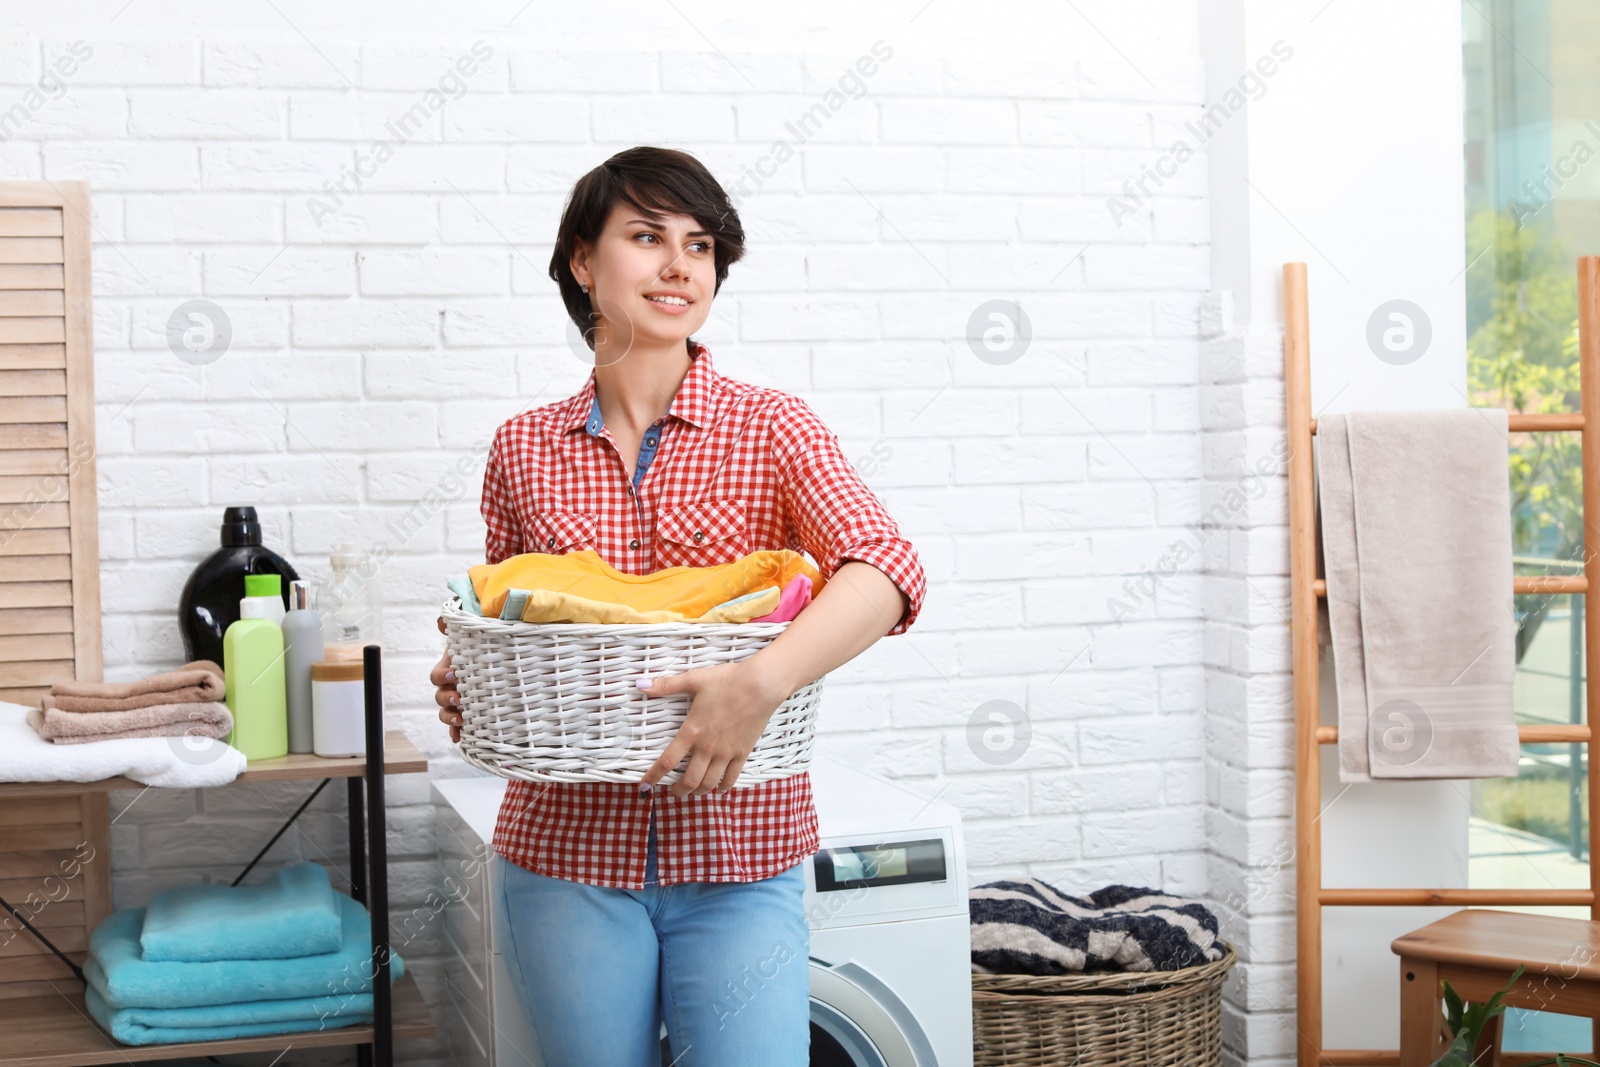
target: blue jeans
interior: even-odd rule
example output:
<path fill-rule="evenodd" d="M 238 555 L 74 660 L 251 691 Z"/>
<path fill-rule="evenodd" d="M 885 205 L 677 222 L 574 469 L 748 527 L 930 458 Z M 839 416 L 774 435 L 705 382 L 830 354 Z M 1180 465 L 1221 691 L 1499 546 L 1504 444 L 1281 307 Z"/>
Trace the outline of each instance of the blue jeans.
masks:
<path fill-rule="evenodd" d="M 804 1067 L 809 1064 L 809 933 L 803 909 L 803 862 L 773 877 L 751 882 L 656 885 L 655 825 L 651 818 L 644 889 L 637 890 L 597 886 L 540 875 L 500 857 L 508 944 L 502 950 L 547 1067 L 662 1067 L 660 1028 L 664 1018 L 674 1067 Z"/>

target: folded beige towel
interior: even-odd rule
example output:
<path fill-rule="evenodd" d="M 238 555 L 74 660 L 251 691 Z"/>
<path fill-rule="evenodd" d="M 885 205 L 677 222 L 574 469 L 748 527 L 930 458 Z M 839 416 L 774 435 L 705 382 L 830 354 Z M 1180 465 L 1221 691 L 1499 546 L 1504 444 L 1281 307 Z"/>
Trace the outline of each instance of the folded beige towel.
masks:
<path fill-rule="evenodd" d="M 1491 408 L 1448 411 L 1363 413 L 1319 418 L 1316 454 L 1329 625 L 1339 705 L 1340 778 L 1344 782 L 1407 778 L 1516 777 L 1519 749 L 1514 710 L 1515 639 L 1506 412 Z"/>
<path fill-rule="evenodd" d="M 69 744 L 130 738 L 199 736 L 222 739 L 232 731 L 233 716 L 224 703 L 210 701 L 152 705 L 125 711 L 101 712 L 67 712 L 56 709 L 30 709 L 27 722 L 46 740 L 61 744 Z"/>
<path fill-rule="evenodd" d="M 73 712 L 114 712 L 165 704 L 223 700 L 225 689 L 223 669 L 213 661 L 198 660 L 172 671 L 125 683 L 57 682 L 41 700 L 41 708 Z"/>

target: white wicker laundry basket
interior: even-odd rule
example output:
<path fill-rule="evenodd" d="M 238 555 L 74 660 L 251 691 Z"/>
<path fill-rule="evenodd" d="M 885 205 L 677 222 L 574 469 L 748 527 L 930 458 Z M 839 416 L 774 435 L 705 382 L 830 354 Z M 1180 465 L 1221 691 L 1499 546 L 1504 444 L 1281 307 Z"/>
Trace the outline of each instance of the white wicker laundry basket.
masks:
<path fill-rule="evenodd" d="M 442 608 L 448 649 L 456 676 L 462 717 L 460 751 L 466 762 L 503 778 L 567 782 L 638 782 L 668 746 L 690 710 L 688 693 L 651 698 L 635 685 L 638 677 L 673 674 L 748 658 L 782 632 L 789 623 L 702 624 L 698 623 L 626 624 L 529 623 L 485 618 L 464 609 L 453 595 Z M 809 768 L 823 677 L 798 689 L 775 710 L 739 774 L 736 788 L 790 776 Z M 663 785 L 678 782 L 689 763 L 687 758 L 661 779 Z"/>

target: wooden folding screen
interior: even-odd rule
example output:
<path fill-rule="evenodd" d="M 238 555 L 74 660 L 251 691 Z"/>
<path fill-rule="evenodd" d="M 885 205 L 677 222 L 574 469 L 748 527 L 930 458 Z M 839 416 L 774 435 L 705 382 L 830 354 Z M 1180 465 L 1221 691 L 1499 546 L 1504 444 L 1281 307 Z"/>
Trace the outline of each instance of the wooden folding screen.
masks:
<path fill-rule="evenodd" d="M 0 700 L 35 706 L 53 682 L 103 679 L 94 418 L 89 205 L 87 185 L 70 182 L 0 182 Z M 0 895 L 81 966 L 89 932 L 112 908 L 107 793 L 96 791 L 0 801 Z M 7 999 L 79 987 L 69 967 L 45 949 L 10 913 L 0 912 L 0 1020 Z"/>
<path fill-rule="evenodd" d="M 0 700 L 33 705 L 52 683 L 64 680 L 102 680 L 101 646 L 88 191 L 83 183 L 0 182 Z"/>
<path fill-rule="evenodd" d="M 1310 384 L 1309 319 L 1305 263 L 1286 263 L 1283 274 L 1285 307 L 1285 376 L 1289 462 L 1293 688 L 1295 716 L 1297 944 L 1297 1062 L 1300 1067 L 1361 1067 L 1398 1064 L 1398 1049 L 1323 1049 L 1322 908 L 1330 906 L 1411 906 L 1582 905 L 1591 908 L 1591 919 L 1600 919 L 1600 867 L 1594 863 L 1594 832 L 1600 821 L 1600 761 L 1588 759 L 1590 882 L 1589 889 L 1332 889 L 1322 886 L 1320 745 L 1338 743 L 1338 727 L 1319 725 L 1318 598 L 1326 595 L 1325 583 L 1316 577 L 1315 487 L 1312 452 L 1315 431 Z M 1516 577 L 1513 588 L 1519 594 L 1583 594 L 1587 626 L 1584 637 L 1587 664 L 1600 664 L 1600 590 L 1600 444 L 1588 430 L 1600 430 L 1600 257 L 1586 256 L 1578 260 L 1581 411 L 1568 414 L 1509 415 L 1510 431 L 1583 431 L 1582 455 L 1585 564 L 1583 576 Z M 1518 727 L 1523 743 L 1588 743 L 1600 708 L 1600 668 L 1587 671 L 1585 724 Z M 1505 1064 L 1523 1063 L 1546 1057 L 1545 1053 L 1506 1053 Z M 1600 1049 L 1600 1019 L 1593 1026 L 1596 1049 Z"/>

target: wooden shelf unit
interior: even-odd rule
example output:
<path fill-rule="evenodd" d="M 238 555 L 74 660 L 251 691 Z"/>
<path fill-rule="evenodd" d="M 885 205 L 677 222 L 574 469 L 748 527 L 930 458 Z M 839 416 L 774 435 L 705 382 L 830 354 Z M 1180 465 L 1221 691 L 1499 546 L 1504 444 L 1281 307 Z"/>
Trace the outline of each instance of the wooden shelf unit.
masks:
<path fill-rule="evenodd" d="M 389 915 L 383 779 L 386 774 L 427 772 L 428 762 L 403 731 L 383 732 L 380 667 L 377 646 L 368 646 L 365 667 L 367 686 L 367 757 L 339 758 L 296 755 L 252 762 L 233 782 L 345 779 L 350 809 L 351 896 L 367 906 L 372 917 L 375 952 L 374 1024 L 233 1040 L 152 1045 L 124 1045 L 112 1038 L 87 1015 L 82 987 L 76 976 L 49 980 L 55 994 L 0 998 L 0 1067 L 72 1067 L 251 1052 L 280 1052 L 297 1047 L 357 1045 L 358 1067 L 391 1067 L 393 1040 L 435 1037 L 438 1030 L 410 972 L 391 986 L 388 979 Z M 0 805 L 77 796 L 97 799 L 102 810 L 108 790 L 149 788 L 142 783 L 121 777 L 89 782 L 0 783 Z M 80 966 L 88 953 L 81 950 L 66 953 Z M 54 940 L 58 928 L 44 927 L 41 931 Z M 297 810 L 279 832 L 280 836 L 299 814 Z M 268 841 L 250 867 L 272 846 Z"/>

